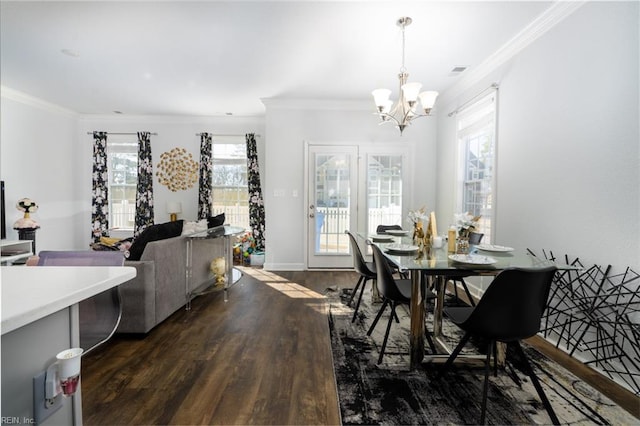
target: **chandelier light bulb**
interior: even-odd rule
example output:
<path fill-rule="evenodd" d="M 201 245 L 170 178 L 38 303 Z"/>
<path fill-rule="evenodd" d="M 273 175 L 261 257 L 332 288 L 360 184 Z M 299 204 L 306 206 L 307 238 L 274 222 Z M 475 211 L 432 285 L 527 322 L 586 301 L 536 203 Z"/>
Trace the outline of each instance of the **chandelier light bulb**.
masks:
<path fill-rule="evenodd" d="M 416 102 L 418 98 L 418 94 L 423 84 L 419 83 L 411 82 L 413 83 L 407 83 L 402 85 L 401 89 L 405 99 L 411 107 Z"/>
<path fill-rule="evenodd" d="M 390 112 L 393 105 L 393 101 L 389 99 L 387 99 L 383 106 L 382 112 L 387 114 Z"/>
<path fill-rule="evenodd" d="M 391 94 L 391 90 L 387 89 L 377 89 L 372 91 L 372 96 L 373 94 L 375 104 L 378 108 L 380 110 L 389 100 Z"/>
<path fill-rule="evenodd" d="M 437 91 L 425 91 L 418 95 L 423 109 L 424 109 L 426 115 L 429 115 L 431 110 L 432 109 L 439 94 Z"/>

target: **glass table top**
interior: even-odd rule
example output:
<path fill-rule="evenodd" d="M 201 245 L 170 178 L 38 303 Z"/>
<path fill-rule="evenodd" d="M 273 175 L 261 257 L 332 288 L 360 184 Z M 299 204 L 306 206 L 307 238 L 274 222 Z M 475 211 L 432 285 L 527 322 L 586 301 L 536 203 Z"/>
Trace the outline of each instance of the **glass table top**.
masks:
<path fill-rule="evenodd" d="M 207 230 L 186 235 L 186 237 L 191 238 L 205 238 L 203 239 L 212 238 L 217 238 L 227 236 L 236 235 L 241 233 L 245 231 L 245 229 L 240 227 L 234 226 L 225 225 L 207 229 Z"/>
<path fill-rule="evenodd" d="M 374 242 L 393 263 L 403 270 L 422 270 L 430 274 L 465 275 L 484 273 L 491 274 L 510 267 L 529 268 L 538 268 L 550 266 L 554 266 L 561 270 L 579 269 L 579 267 L 557 262 L 534 256 L 525 251 L 518 250 L 499 252 L 478 250 L 476 246 L 470 246 L 469 255 L 452 254 L 448 252 L 446 243 L 440 248 L 430 248 L 421 252 L 417 250 L 409 250 L 408 246 L 412 244 L 410 237 L 396 240 L 402 242 Z"/>

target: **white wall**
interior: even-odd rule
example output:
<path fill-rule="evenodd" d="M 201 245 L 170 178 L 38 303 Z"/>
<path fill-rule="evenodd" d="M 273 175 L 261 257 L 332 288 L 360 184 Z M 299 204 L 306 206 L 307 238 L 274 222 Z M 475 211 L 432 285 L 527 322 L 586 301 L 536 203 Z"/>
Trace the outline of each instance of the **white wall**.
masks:
<path fill-rule="evenodd" d="M 31 198 L 38 203 L 40 208 L 32 217 L 42 226 L 36 233 L 36 250 L 84 248 L 88 247 L 88 233 L 84 237 L 82 228 L 77 226 L 84 210 L 90 206 L 91 201 L 82 195 L 77 184 L 83 177 L 81 172 L 80 161 L 76 148 L 77 144 L 77 116 L 73 113 L 43 102 L 3 88 L 1 103 L 1 131 L 0 148 L 1 164 L 0 175 L 6 186 L 6 197 L 7 239 L 18 239 L 17 231 L 12 229 L 13 223 L 24 214 L 13 207 L 18 199 L 26 197 Z"/>
<path fill-rule="evenodd" d="M 37 201 L 41 209 L 32 216 L 42 226 L 37 232 L 37 250 L 55 250 L 88 249 L 91 239 L 91 208 L 92 136 L 86 133 L 95 131 L 126 132 L 149 131 L 158 135 L 151 137 L 154 173 L 162 153 L 176 147 L 185 147 L 198 162 L 200 138 L 195 134 L 207 131 L 219 134 L 236 134 L 255 133 L 261 135 L 257 140 L 260 166 L 263 167 L 265 135 L 263 117 L 192 117 L 82 116 L 9 89 L 2 88 L 1 177 L 6 186 L 8 239 L 17 239 L 18 235 L 10 226 L 22 215 L 13 207 L 19 198 L 29 197 Z M 197 214 L 197 184 L 188 191 L 171 192 L 154 177 L 155 223 L 161 223 L 170 220 L 165 206 L 167 201 L 182 201 L 183 212 L 178 218 L 195 221 Z"/>
<path fill-rule="evenodd" d="M 1 176 L 7 185 L 7 201 L 10 206 L 20 197 L 32 197 L 42 206 L 35 217 L 42 224 L 38 234 L 38 249 L 84 249 L 90 241 L 90 197 L 91 131 L 132 132 L 143 130 L 159 133 L 151 139 L 155 166 L 161 153 L 180 145 L 197 157 L 200 132 L 229 133 L 259 132 L 260 165 L 263 173 L 267 228 L 266 267 L 276 269 L 302 269 L 305 264 L 305 213 L 302 195 L 294 199 L 292 191 L 304 194 L 304 141 L 391 144 L 400 140 L 415 146 L 413 189 L 407 208 L 436 206 L 441 229 L 453 216 L 455 121 L 446 114 L 495 80 L 500 84 L 496 242 L 521 248 L 548 249 L 582 258 L 585 262 L 640 267 L 640 150 L 638 93 L 639 41 L 637 2 L 589 2 L 458 98 L 437 103 L 438 120 L 420 119 L 400 137 L 394 127 L 377 126 L 377 119 L 368 108 L 341 101 L 339 110 L 328 103 L 266 100 L 266 117 L 240 118 L 80 116 L 46 104 L 7 97 L 3 90 L 1 124 Z M 164 207 L 167 200 L 183 201 L 183 218 L 196 218 L 195 189 L 174 194 L 155 182 L 157 223 L 169 219 Z M 9 226 L 20 216 L 17 210 L 7 209 Z M 285 197 L 273 198 L 273 190 L 284 190 Z M 17 236 L 10 228 L 9 238 Z"/>
<path fill-rule="evenodd" d="M 639 85 L 639 4 L 635 2 L 589 2 L 460 97 L 441 109 L 438 121 L 438 174 L 437 203 L 440 217 L 452 217 L 454 204 L 455 120 L 445 115 L 465 98 L 470 98 L 494 81 L 499 85 L 496 243 L 535 250 L 550 249 L 557 255 L 569 254 L 572 258 L 579 257 L 588 267 L 594 263 L 622 268 L 628 266 L 640 272 L 640 180 Z"/>
<path fill-rule="evenodd" d="M 247 133 L 254 133 L 261 136 L 256 138 L 259 153 L 259 165 L 263 169 L 265 139 L 263 117 L 173 117 L 151 116 L 97 116 L 83 115 L 80 120 L 78 128 L 78 137 L 83 158 L 86 159 L 88 178 L 82 182 L 83 190 L 91 194 L 91 161 L 93 136 L 86 134 L 95 131 L 122 133 L 145 131 L 158 134 L 151 136 L 152 153 L 154 172 L 154 206 L 155 223 L 169 222 L 169 215 L 166 211 L 166 202 L 182 202 L 182 213 L 178 215 L 179 219 L 192 221 L 197 219 L 198 201 L 198 182 L 188 190 L 173 192 L 159 183 L 156 174 L 161 154 L 177 147 L 184 148 L 191 154 L 194 161 L 200 162 L 200 136 L 196 135 L 203 132 L 218 134 L 232 134 L 243 135 Z M 86 224 L 90 226 L 90 211 L 87 211 Z M 86 234 L 90 235 L 89 227 Z"/>
<path fill-rule="evenodd" d="M 412 192 L 409 200 L 405 200 L 405 209 L 418 208 L 424 205 L 435 209 L 435 120 L 431 118 L 417 119 L 401 136 L 394 126 L 377 126 L 378 118 L 373 114 L 371 105 L 367 103 L 297 101 L 272 99 L 266 101 L 266 132 L 268 136 L 266 155 L 265 194 L 266 228 L 265 268 L 273 270 L 305 269 L 306 263 L 306 218 L 307 208 L 304 204 L 304 143 L 338 143 L 353 145 L 368 143 L 388 146 L 395 143 L 406 143 L 413 147 L 414 156 L 411 160 L 420 167 L 413 167 L 414 173 L 411 184 Z M 274 197 L 275 190 L 284 190 L 285 197 Z M 294 190 L 301 194 L 298 198 L 291 196 Z"/>

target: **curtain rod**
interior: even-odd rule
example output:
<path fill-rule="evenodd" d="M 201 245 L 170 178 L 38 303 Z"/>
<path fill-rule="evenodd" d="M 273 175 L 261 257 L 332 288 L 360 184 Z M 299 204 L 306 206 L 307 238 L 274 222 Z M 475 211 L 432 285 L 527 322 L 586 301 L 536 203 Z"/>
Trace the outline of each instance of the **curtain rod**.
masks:
<path fill-rule="evenodd" d="M 235 137 L 246 136 L 246 134 L 213 134 L 212 132 L 211 136 L 214 137 Z M 196 136 L 202 136 L 204 132 L 200 133 L 196 133 Z M 261 137 L 261 135 L 259 134 L 254 134 L 255 137 Z"/>
<path fill-rule="evenodd" d="M 109 135 L 137 135 L 137 132 L 119 132 L 121 133 L 115 132 L 103 132 Z M 87 132 L 88 135 L 93 135 L 93 132 Z M 150 133 L 150 135 L 159 135 L 156 133 Z"/>
<path fill-rule="evenodd" d="M 452 111 L 447 115 L 450 117 L 456 114 L 461 110 L 488 91 L 493 90 L 497 90 L 499 87 L 498 83 L 493 83 L 488 87 L 486 88 L 464 103 L 456 108 L 456 109 Z"/>

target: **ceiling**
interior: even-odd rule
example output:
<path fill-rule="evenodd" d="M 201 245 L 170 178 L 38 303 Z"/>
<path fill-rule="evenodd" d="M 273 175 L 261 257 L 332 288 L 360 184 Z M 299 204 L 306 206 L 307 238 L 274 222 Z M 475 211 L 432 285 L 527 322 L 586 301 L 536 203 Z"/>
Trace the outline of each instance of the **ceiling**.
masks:
<path fill-rule="evenodd" d="M 411 80 L 423 83 L 423 90 L 446 91 L 465 74 L 451 73 L 455 67 L 468 67 L 468 72 L 510 40 L 551 5 L 551 1 L 470 1 L 290 1 L 104 2 L 88 1 L 55 2 L 3 1 L 0 12 L 1 85 L 80 113 L 90 114 L 165 115 L 193 116 L 238 115 L 264 115 L 263 98 L 370 101 L 372 88 L 385 87 L 393 90 L 392 98 L 397 98 L 397 77 L 401 64 L 401 31 L 395 21 L 402 16 L 410 16 L 414 21 L 406 30 L 406 66 Z"/>

